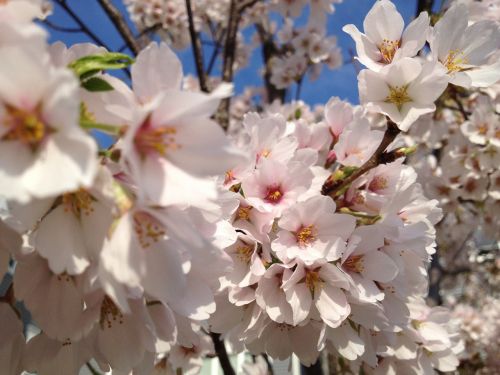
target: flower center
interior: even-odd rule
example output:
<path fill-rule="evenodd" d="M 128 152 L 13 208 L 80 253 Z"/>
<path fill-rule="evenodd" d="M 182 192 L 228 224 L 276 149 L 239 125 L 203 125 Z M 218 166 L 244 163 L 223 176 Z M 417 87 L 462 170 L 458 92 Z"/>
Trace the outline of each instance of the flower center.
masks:
<path fill-rule="evenodd" d="M 316 271 L 306 270 L 305 283 L 308 288 L 313 296 L 314 296 L 315 289 L 316 290 L 322 287 L 323 283 L 324 283 L 322 279 L 320 278 L 319 273 L 320 272 Z"/>
<path fill-rule="evenodd" d="M 250 245 L 246 245 L 238 246 L 236 252 L 238 259 L 245 263 L 250 263 L 251 257 L 254 251 L 254 247 Z"/>
<path fill-rule="evenodd" d="M 181 348 L 184 355 L 184 356 L 188 356 L 195 355 L 197 353 L 196 346 L 188 347 L 182 346 Z"/>
<path fill-rule="evenodd" d="M 153 154 L 158 155 L 162 157 L 166 157 L 168 151 L 173 151 L 178 150 L 181 146 L 176 143 L 177 128 L 170 126 L 166 126 L 152 127 L 149 120 L 146 120 L 137 132 L 134 139 L 134 143 L 136 148 L 142 157 Z"/>
<path fill-rule="evenodd" d="M 462 71 L 466 69 L 466 68 L 462 66 L 468 64 L 468 60 L 464 53 L 465 52 L 463 52 L 459 50 L 450 50 L 443 64 L 447 69 L 449 74 Z"/>
<path fill-rule="evenodd" d="M 134 225 L 134 229 L 137 235 L 139 242 L 143 249 L 145 249 L 149 247 L 153 244 L 157 242 L 164 237 L 166 233 L 162 224 L 156 219 L 151 215 L 145 212 L 136 212 L 133 216 Z"/>
<path fill-rule="evenodd" d="M 412 101 L 407 92 L 408 86 L 406 85 L 404 86 L 394 86 L 396 87 L 389 86 L 389 91 L 390 89 L 389 95 L 386 97 L 385 102 L 394 104 L 398 107 L 399 112 L 404 104 Z"/>
<path fill-rule="evenodd" d="M 93 203 L 96 200 L 84 189 L 80 189 L 73 193 L 68 193 L 63 195 L 62 199 L 64 206 L 64 212 L 72 212 L 76 217 L 81 218 L 81 215 L 89 216 L 94 210 Z"/>
<path fill-rule="evenodd" d="M 267 193 L 266 194 L 265 199 L 268 203 L 275 204 L 279 203 L 283 197 L 283 193 L 280 186 L 272 186 L 267 189 Z"/>
<path fill-rule="evenodd" d="M 396 52 L 400 46 L 400 40 L 393 41 L 386 39 L 384 39 L 380 45 L 378 47 L 381 54 L 381 61 L 387 64 L 391 63 L 394 57 Z"/>
<path fill-rule="evenodd" d="M 9 130 L 2 138 L 2 140 L 13 141 L 18 141 L 34 149 L 43 141 L 50 130 L 48 126 L 42 120 L 38 109 L 32 112 L 26 111 L 9 106 L 6 106 L 6 117 L 2 120 L 3 124 L 9 128 Z"/>
<path fill-rule="evenodd" d="M 118 322 L 119 324 L 123 324 L 123 315 L 119 309 L 109 297 L 105 296 L 101 304 L 100 319 L 99 324 L 100 322 L 101 329 L 110 328 L 112 327 L 113 322 Z"/>
<path fill-rule="evenodd" d="M 477 131 L 479 135 L 486 135 L 488 131 L 488 125 L 486 124 L 481 124 L 477 126 Z"/>
<path fill-rule="evenodd" d="M 344 262 L 343 266 L 348 270 L 355 273 L 360 273 L 364 271 L 364 262 L 363 255 L 354 255 L 350 257 Z"/>
<path fill-rule="evenodd" d="M 253 207 L 251 206 L 243 207 L 245 206 L 241 206 L 238 208 L 237 215 L 238 219 L 249 221 L 250 221 L 250 211 L 251 211 Z"/>
<path fill-rule="evenodd" d="M 235 180 L 234 173 L 232 170 L 229 170 L 225 172 L 224 186 L 225 185 L 229 185 L 233 181 Z"/>
<path fill-rule="evenodd" d="M 268 149 L 265 149 L 261 152 L 260 156 L 265 158 L 269 157 L 269 156 L 271 153 L 272 152 Z"/>
<path fill-rule="evenodd" d="M 312 224 L 308 226 L 302 226 L 295 234 L 296 240 L 300 247 L 305 247 L 310 244 L 316 239 L 315 234 L 315 228 Z"/>
<path fill-rule="evenodd" d="M 375 176 L 372 180 L 368 186 L 368 189 L 373 192 L 379 191 L 384 189 L 388 187 L 388 179 L 382 176 Z"/>

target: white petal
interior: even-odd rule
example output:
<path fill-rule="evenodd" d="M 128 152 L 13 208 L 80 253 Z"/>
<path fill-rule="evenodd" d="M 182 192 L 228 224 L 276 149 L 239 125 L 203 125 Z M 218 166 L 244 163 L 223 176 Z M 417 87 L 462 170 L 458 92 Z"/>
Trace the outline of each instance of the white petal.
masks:
<path fill-rule="evenodd" d="M 327 325 L 333 328 L 337 327 L 346 319 L 350 312 L 350 306 L 347 301 L 345 294 L 341 289 L 325 284 L 320 290 L 317 297 L 315 297 L 315 304 L 322 318 Z"/>
<path fill-rule="evenodd" d="M 61 204 L 49 213 L 41 222 L 35 233 L 35 241 L 34 245 L 36 249 L 42 256 L 48 260 L 49 266 L 54 273 L 59 274 L 65 272 L 73 275 L 82 273 L 90 263 L 81 227 L 78 220 L 73 212 L 65 210 L 64 204 Z"/>
<path fill-rule="evenodd" d="M 183 75 L 181 63 L 173 51 L 163 42 L 159 44 L 153 42 L 147 47 L 139 53 L 131 69 L 133 89 L 140 101 L 144 103 L 151 99 L 166 89 L 179 89 Z"/>

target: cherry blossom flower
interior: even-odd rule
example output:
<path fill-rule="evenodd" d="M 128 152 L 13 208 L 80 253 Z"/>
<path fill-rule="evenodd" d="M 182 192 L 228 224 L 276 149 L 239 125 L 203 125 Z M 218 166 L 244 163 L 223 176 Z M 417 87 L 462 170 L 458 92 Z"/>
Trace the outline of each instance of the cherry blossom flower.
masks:
<path fill-rule="evenodd" d="M 446 11 L 444 15 L 435 25 L 429 39 L 433 59 L 440 62 L 446 69 L 450 77 L 450 83 L 465 87 L 486 87 L 492 85 L 500 79 L 500 63 L 491 63 L 487 60 L 498 48 L 498 39 L 500 35 L 500 29 L 497 22 L 486 20 L 482 20 L 468 26 L 468 14 L 467 7 L 462 4 L 457 4 Z"/>
<path fill-rule="evenodd" d="M 435 111 L 434 102 L 448 86 L 448 79 L 443 68 L 439 65 L 429 62 L 422 65 L 418 60 L 410 58 L 403 58 L 381 69 L 378 73 L 368 70 L 363 70 L 359 75 L 359 89 L 361 102 L 368 105 L 371 110 L 385 114 L 398 125 L 401 130 L 406 131 L 420 116 Z"/>
<path fill-rule="evenodd" d="M 354 121 L 344 128 L 333 149 L 337 161 L 343 165 L 348 166 L 359 167 L 371 157 L 382 140 L 384 133 L 380 130 L 372 130 L 369 122 L 365 119 L 360 119 Z"/>
<path fill-rule="evenodd" d="M 330 261 L 334 261 L 340 258 L 345 249 L 345 242 L 355 228 L 355 218 L 349 215 L 335 214 L 335 203 L 329 197 L 317 196 L 297 204 L 284 211 L 278 223 L 281 230 L 277 232 L 277 237 L 271 245 L 276 254 L 283 262 L 288 263 L 298 258 L 309 266 L 316 261 L 323 259 Z"/>
<path fill-rule="evenodd" d="M 275 215 L 279 215 L 282 211 L 295 203 L 301 193 L 305 192 L 311 184 L 313 176 L 308 169 L 304 170 L 302 163 L 292 161 L 288 164 L 284 164 L 271 160 L 264 160 L 259 168 L 254 174 L 242 181 L 242 188 L 248 202 L 257 209 L 264 212 L 271 212 Z"/>
<path fill-rule="evenodd" d="M 66 69 L 55 69 L 50 66 L 47 55 L 14 47 L 4 47 L 1 54 L 5 55 L 0 64 L 0 116 L 3 125 L 0 131 L 0 152 L 2 163 L 0 167 L 0 192 L 5 198 L 25 202 L 35 198 L 44 198 L 80 188 L 90 186 L 95 175 L 97 164 L 97 147 L 93 139 L 79 128 L 78 123 L 79 103 L 77 95 L 78 84 L 74 76 Z M 59 174 L 61 169 L 65 171 L 64 175 Z"/>
<path fill-rule="evenodd" d="M 329 263 L 318 262 L 309 266 L 303 266 L 299 264 L 291 276 L 284 280 L 283 289 L 286 295 L 286 299 L 291 306 L 293 317 L 293 324 L 298 325 L 308 317 L 312 304 L 316 307 L 323 322 L 333 328 L 338 327 L 348 316 L 351 310 L 344 291 L 349 289 L 349 283 L 344 273 L 336 266 Z"/>
<path fill-rule="evenodd" d="M 413 21 L 408 26 L 405 31 L 403 18 L 397 10 L 394 4 L 388 0 L 381 0 L 376 2 L 372 8 L 368 13 L 363 23 L 365 34 L 362 33 L 352 24 L 344 26 L 343 30 L 353 38 L 356 44 L 357 54 L 357 59 L 364 65 L 371 70 L 378 71 L 386 65 L 405 57 L 414 57 L 424 46 L 429 28 L 429 17 L 427 12 L 423 12 Z"/>

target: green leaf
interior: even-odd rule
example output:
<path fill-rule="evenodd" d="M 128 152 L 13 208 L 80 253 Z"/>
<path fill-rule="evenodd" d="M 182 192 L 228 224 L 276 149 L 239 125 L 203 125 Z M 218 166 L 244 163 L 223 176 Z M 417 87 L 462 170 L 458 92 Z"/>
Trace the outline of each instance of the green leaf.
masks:
<path fill-rule="evenodd" d="M 131 57 L 126 54 L 111 52 L 101 54 L 85 56 L 70 63 L 68 67 L 73 70 L 80 79 L 85 79 L 96 74 L 101 71 L 106 70 L 113 70 L 126 68 L 135 61 Z"/>
<path fill-rule="evenodd" d="M 83 81 L 81 84 L 82 87 L 89 91 L 94 92 L 112 91 L 114 87 L 110 85 L 106 80 L 96 77 L 92 77 Z"/>

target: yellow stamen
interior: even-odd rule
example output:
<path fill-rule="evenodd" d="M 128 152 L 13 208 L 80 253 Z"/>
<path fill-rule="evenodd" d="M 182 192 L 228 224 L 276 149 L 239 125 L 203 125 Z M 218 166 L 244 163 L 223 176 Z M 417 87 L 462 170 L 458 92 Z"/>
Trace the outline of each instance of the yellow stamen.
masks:
<path fill-rule="evenodd" d="M 241 206 L 238 208 L 237 215 L 238 219 L 249 221 L 250 219 L 250 211 L 251 211 L 253 207 L 251 206 L 243 207 L 245 206 Z"/>
<path fill-rule="evenodd" d="M 77 191 L 73 193 L 68 193 L 63 195 L 62 199 L 64 206 L 64 210 L 67 212 L 72 212 L 76 217 L 81 218 L 81 215 L 89 216 L 93 211 L 94 213 L 93 202 L 96 200 L 86 190 L 81 188 Z"/>
<path fill-rule="evenodd" d="M 413 101 L 410 97 L 407 92 L 408 88 L 407 84 L 406 86 L 394 86 L 396 87 L 389 86 L 390 94 L 386 97 L 385 102 L 394 104 L 398 107 L 399 112 L 404 104 Z"/>
<path fill-rule="evenodd" d="M 6 106 L 6 116 L 2 121 L 4 125 L 11 129 L 2 137 L 3 140 L 14 141 L 12 140 L 19 141 L 31 147 L 36 147 L 43 141 L 49 129 L 43 121 L 37 110 L 30 112 L 19 109 L 10 106 Z"/>
<path fill-rule="evenodd" d="M 110 328 L 112 327 L 113 322 L 118 322 L 119 324 L 123 324 L 123 315 L 119 309 L 109 297 L 105 296 L 102 302 L 101 306 L 100 317 L 100 321 L 99 321 L 101 329 Z"/>
<path fill-rule="evenodd" d="M 345 268 L 352 272 L 359 273 L 363 272 L 364 270 L 364 262 L 363 255 L 354 255 L 349 257 L 343 265 Z"/>
<path fill-rule="evenodd" d="M 265 198 L 265 200 L 269 202 L 274 204 L 278 203 L 281 199 L 283 195 L 279 186 L 277 187 L 271 187 L 269 188 Z"/>
<path fill-rule="evenodd" d="M 316 239 L 315 234 L 315 228 L 312 224 L 308 226 L 302 227 L 295 233 L 296 240 L 300 247 L 304 247 L 310 244 Z"/>
<path fill-rule="evenodd" d="M 377 176 L 373 178 L 368 187 L 369 190 L 372 191 L 377 191 L 382 190 L 388 187 L 388 179 L 382 176 Z"/>
<path fill-rule="evenodd" d="M 148 154 L 157 154 L 163 157 L 166 157 L 168 151 L 178 150 L 181 146 L 176 143 L 176 139 L 177 129 L 170 126 L 162 126 L 153 128 L 146 123 L 137 133 L 134 140 L 135 145 L 137 149 L 142 156 L 146 156 Z"/>
<path fill-rule="evenodd" d="M 313 271 L 307 270 L 306 272 L 305 281 L 306 285 L 310 291 L 313 295 L 316 290 L 321 288 L 324 282 L 323 281 L 320 277 L 318 271 Z"/>
<path fill-rule="evenodd" d="M 463 52 L 459 50 L 450 50 L 443 64 L 447 69 L 448 70 L 448 74 L 462 71 L 466 69 L 463 65 L 467 65 L 468 64 L 468 60 L 464 53 L 465 52 Z"/>
<path fill-rule="evenodd" d="M 487 124 L 481 124 L 477 126 L 477 128 L 478 134 L 482 135 L 486 135 L 488 130 L 488 128 Z"/>
<path fill-rule="evenodd" d="M 271 151 L 267 149 L 265 149 L 261 152 L 260 156 L 261 154 L 261 157 L 267 158 L 271 153 Z"/>
<path fill-rule="evenodd" d="M 235 179 L 234 174 L 235 173 L 231 170 L 229 170 L 225 172 L 224 186 L 229 184 Z"/>
<path fill-rule="evenodd" d="M 145 212 L 136 212 L 133 217 L 134 223 L 134 229 L 137 235 L 140 245 L 145 249 L 149 247 L 154 243 L 158 242 L 166 233 L 163 227 L 159 221 L 149 214 Z"/>
<path fill-rule="evenodd" d="M 238 259 L 239 259 L 245 263 L 249 264 L 254 251 L 254 247 L 250 245 L 246 245 L 239 246 L 237 247 L 236 252 Z"/>
<path fill-rule="evenodd" d="M 379 47 L 378 47 L 380 52 L 382 56 L 382 62 L 389 64 L 391 63 L 394 57 L 396 52 L 400 46 L 400 40 L 393 41 L 386 39 L 384 39 Z"/>

